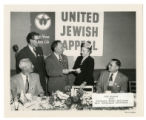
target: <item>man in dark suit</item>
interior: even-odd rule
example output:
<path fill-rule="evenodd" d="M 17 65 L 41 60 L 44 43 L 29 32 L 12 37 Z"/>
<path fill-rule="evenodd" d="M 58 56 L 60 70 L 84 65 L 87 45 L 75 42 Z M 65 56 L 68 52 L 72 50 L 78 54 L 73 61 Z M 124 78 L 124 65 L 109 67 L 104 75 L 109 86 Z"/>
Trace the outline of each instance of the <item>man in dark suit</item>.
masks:
<path fill-rule="evenodd" d="M 65 86 L 67 85 L 69 81 L 68 80 L 68 75 L 67 77 L 68 71 L 68 63 L 67 56 L 63 55 L 63 43 L 62 45 L 61 41 L 57 40 L 53 42 L 51 46 L 52 52 L 52 54 L 51 55 L 47 57 L 46 62 L 46 70 L 49 77 L 48 88 L 50 94 L 55 91 L 58 90 L 64 91 Z"/>
<path fill-rule="evenodd" d="M 45 78 L 46 76 L 45 65 L 43 53 L 42 48 L 38 46 L 38 41 L 40 37 L 38 33 L 34 32 L 30 32 L 27 36 L 26 40 L 27 40 L 28 45 L 19 51 L 19 52 L 16 57 L 16 69 L 17 73 L 20 73 L 21 71 L 19 67 L 19 63 L 21 59 L 25 58 L 29 58 L 30 60 L 34 66 L 34 73 L 38 73 L 40 78 L 41 86 L 42 84 L 43 89 L 45 92 L 46 94 L 46 78 Z"/>
<path fill-rule="evenodd" d="M 30 94 L 33 96 L 39 96 L 37 95 L 43 96 L 44 94 L 44 92 L 40 83 L 39 75 L 36 73 L 32 73 L 33 71 L 34 66 L 33 65 L 29 59 L 27 58 L 25 59 L 21 59 L 20 62 L 19 67 L 21 70 L 21 72 L 17 74 L 12 77 L 11 78 L 11 82 L 10 80 L 11 86 L 11 90 L 12 96 L 14 99 L 19 95 L 17 94 L 22 94 L 22 91 L 24 95 L 25 93 L 25 95 L 29 93 Z"/>
<path fill-rule="evenodd" d="M 119 69 L 121 65 L 121 64 L 120 60 L 116 59 L 112 59 L 109 64 L 108 67 L 108 71 L 103 71 L 100 76 L 97 84 L 97 92 L 100 93 L 105 93 L 109 92 L 116 93 L 123 93 L 127 92 L 127 88 L 128 80 L 127 76 L 126 76 L 120 72 L 119 73 Z"/>

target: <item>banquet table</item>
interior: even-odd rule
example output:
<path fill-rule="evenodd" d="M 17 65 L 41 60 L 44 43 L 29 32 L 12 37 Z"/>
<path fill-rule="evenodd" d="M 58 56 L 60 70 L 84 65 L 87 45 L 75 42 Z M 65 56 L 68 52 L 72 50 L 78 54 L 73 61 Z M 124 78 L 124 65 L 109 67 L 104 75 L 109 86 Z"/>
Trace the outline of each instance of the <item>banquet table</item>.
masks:
<path fill-rule="evenodd" d="M 122 110 L 126 111 L 131 110 L 135 110 L 136 106 L 136 102 L 135 101 L 134 107 L 93 107 L 92 104 L 92 100 L 90 100 L 90 104 L 85 104 L 81 106 L 77 104 L 72 104 L 69 108 L 65 103 L 65 99 L 53 101 L 53 104 L 50 103 L 51 99 L 50 100 L 51 96 L 45 96 L 41 97 L 33 96 L 32 100 L 27 102 L 24 104 L 19 103 L 18 107 L 18 111 L 31 111 L 46 110 Z M 17 110 L 16 109 L 15 103 L 13 103 L 9 106 L 11 106 L 11 110 L 13 111 Z"/>

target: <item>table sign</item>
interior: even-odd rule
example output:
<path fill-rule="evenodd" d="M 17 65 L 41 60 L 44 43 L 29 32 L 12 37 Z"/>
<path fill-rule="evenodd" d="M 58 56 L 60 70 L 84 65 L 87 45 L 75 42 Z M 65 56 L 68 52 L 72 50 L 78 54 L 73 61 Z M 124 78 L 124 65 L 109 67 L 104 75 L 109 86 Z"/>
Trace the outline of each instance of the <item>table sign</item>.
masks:
<path fill-rule="evenodd" d="M 93 107 L 134 107 L 134 94 L 132 93 L 117 93 L 103 94 L 93 93 L 92 96 L 92 103 Z"/>

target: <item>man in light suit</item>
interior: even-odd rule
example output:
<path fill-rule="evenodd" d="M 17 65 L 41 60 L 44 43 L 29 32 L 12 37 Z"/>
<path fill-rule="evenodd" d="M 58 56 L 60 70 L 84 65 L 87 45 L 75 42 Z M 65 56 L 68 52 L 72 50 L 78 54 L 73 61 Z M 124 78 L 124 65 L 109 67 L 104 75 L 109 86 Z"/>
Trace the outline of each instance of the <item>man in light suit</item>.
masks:
<path fill-rule="evenodd" d="M 19 65 L 19 69 L 20 67 L 21 71 L 20 73 L 15 75 L 12 77 L 11 78 L 11 82 L 10 80 L 11 85 L 11 89 L 12 97 L 15 98 L 20 94 L 23 92 L 24 94 L 28 94 L 28 93 L 32 95 L 33 96 L 43 96 L 44 94 L 44 92 L 40 83 L 39 75 L 36 73 L 32 73 L 33 71 L 33 65 L 29 59 L 27 58 L 23 59 L 21 59 Z"/>
<path fill-rule="evenodd" d="M 43 89 L 45 93 L 46 94 L 47 94 L 46 91 L 46 78 L 45 63 L 43 53 L 43 51 L 41 47 L 40 48 L 38 42 L 40 38 L 39 33 L 34 32 L 30 32 L 30 34 L 29 32 L 26 38 L 28 45 L 26 46 L 17 53 L 16 60 L 16 70 L 18 74 L 19 72 L 20 74 L 21 70 L 19 67 L 19 63 L 21 59 L 25 58 L 29 58 L 32 63 L 34 66 L 34 73 L 38 73 L 40 78 L 40 82 Z"/>
<path fill-rule="evenodd" d="M 49 93 L 52 94 L 50 93 L 57 91 L 55 90 L 59 90 L 64 91 L 64 88 L 67 84 L 68 86 L 68 75 L 67 77 L 68 71 L 68 61 L 67 56 L 63 55 L 63 43 L 62 45 L 61 41 L 57 40 L 53 42 L 51 46 L 52 52 L 52 54 L 46 58 L 46 70 L 49 77 L 48 88 Z"/>
<path fill-rule="evenodd" d="M 120 60 L 116 59 L 112 59 L 109 64 L 108 66 L 108 70 L 107 71 L 103 71 L 100 76 L 96 87 L 97 87 L 97 92 L 100 93 L 105 93 L 110 91 L 112 93 L 123 93 L 127 92 L 127 88 L 128 80 L 127 76 L 126 76 L 120 72 L 119 73 L 119 69 L 121 65 L 121 64 Z"/>

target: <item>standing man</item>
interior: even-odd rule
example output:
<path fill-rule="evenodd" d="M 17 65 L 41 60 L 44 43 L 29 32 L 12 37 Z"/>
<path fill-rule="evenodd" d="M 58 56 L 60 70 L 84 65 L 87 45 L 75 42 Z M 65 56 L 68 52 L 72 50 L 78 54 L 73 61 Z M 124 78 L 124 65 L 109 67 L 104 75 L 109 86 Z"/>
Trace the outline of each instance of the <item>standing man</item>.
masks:
<path fill-rule="evenodd" d="M 48 89 L 50 93 L 51 95 L 51 93 L 57 91 L 55 90 L 59 90 L 64 91 L 64 87 L 68 84 L 68 75 L 67 77 L 68 71 L 68 63 L 67 56 L 63 55 L 63 43 L 62 45 L 61 41 L 57 40 L 58 41 L 54 41 L 51 46 L 52 53 L 51 55 L 47 57 L 46 62 L 46 70 L 49 77 L 48 88 Z"/>
<path fill-rule="evenodd" d="M 120 72 L 119 73 L 119 69 L 121 65 L 121 64 L 120 60 L 116 59 L 112 59 L 109 64 L 108 67 L 108 72 L 107 70 L 102 72 L 99 78 L 97 86 L 97 92 L 100 93 L 104 93 L 108 92 L 115 93 L 123 93 L 127 92 L 127 88 L 128 80 L 127 76 L 126 76 Z"/>
<path fill-rule="evenodd" d="M 25 58 L 29 58 L 32 63 L 34 66 L 34 73 L 38 73 L 40 78 L 41 85 L 46 95 L 47 90 L 46 92 L 46 76 L 45 65 L 43 53 L 42 48 L 38 46 L 38 41 L 40 38 L 39 34 L 35 32 L 32 32 L 28 33 L 28 34 L 26 39 L 28 44 L 28 45 L 22 49 L 21 49 L 17 55 L 16 60 L 16 69 L 17 73 L 21 72 L 20 68 L 19 67 L 19 63 L 21 59 Z"/>

